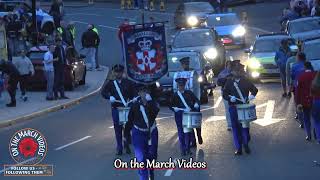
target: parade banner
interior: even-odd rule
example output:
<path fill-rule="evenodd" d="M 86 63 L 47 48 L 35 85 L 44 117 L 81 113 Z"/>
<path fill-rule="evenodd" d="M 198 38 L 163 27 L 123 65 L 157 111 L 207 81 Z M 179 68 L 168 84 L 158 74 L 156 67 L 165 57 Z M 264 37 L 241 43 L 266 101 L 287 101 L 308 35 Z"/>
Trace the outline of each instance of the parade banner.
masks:
<path fill-rule="evenodd" d="M 148 84 L 152 83 L 156 81 L 166 74 L 168 70 L 166 47 L 165 29 L 163 23 L 148 23 L 150 24 L 138 25 L 132 25 L 129 31 L 123 33 L 123 51 L 125 55 L 125 64 L 128 77 L 132 80 L 138 83 Z"/>

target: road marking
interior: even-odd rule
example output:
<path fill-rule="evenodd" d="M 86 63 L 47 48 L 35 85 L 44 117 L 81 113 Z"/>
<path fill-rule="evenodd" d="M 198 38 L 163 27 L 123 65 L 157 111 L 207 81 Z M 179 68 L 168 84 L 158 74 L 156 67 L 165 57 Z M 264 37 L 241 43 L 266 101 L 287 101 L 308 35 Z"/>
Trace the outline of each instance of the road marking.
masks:
<path fill-rule="evenodd" d="M 159 120 L 166 119 L 174 117 L 175 116 L 168 116 L 164 117 L 156 118 L 156 120 Z"/>
<path fill-rule="evenodd" d="M 272 124 L 277 123 L 283 120 L 286 120 L 284 119 L 274 119 L 272 118 L 275 106 L 275 102 L 274 100 L 270 100 L 267 102 L 265 114 L 263 119 L 258 119 L 255 121 L 252 122 L 261 126 L 267 126 Z"/>
<path fill-rule="evenodd" d="M 265 33 L 271 33 L 273 32 L 269 31 L 256 27 L 254 27 L 248 26 L 247 28 L 257 31 L 259 31 Z"/>
<path fill-rule="evenodd" d="M 60 150 L 61 150 L 67 147 L 77 143 L 85 140 L 91 137 L 92 136 L 88 136 L 84 137 L 80 139 L 67 144 L 59 147 L 53 150 L 57 151 Z"/>
<path fill-rule="evenodd" d="M 267 106 L 267 103 L 262 104 L 255 107 L 257 108 L 261 108 Z"/>
<path fill-rule="evenodd" d="M 81 21 L 75 21 L 71 20 L 75 23 L 84 24 L 88 25 L 89 23 Z"/>
<path fill-rule="evenodd" d="M 214 105 L 213 108 L 217 108 L 221 102 L 222 100 L 222 96 L 220 96 Z"/>
<path fill-rule="evenodd" d="M 204 121 L 206 122 L 210 122 L 224 120 L 227 118 L 224 116 L 212 116 L 208 118 Z"/>
<path fill-rule="evenodd" d="M 174 169 L 169 169 L 165 172 L 166 173 L 163 175 L 167 177 L 172 175 Z M 174 162 L 174 163 L 176 167 L 177 161 L 176 157 L 173 162 Z"/>
<path fill-rule="evenodd" d="M 112 27 L 110 26 L 102 25 L 98 25 L 98 26 L 111 29 L 114 30 L 118 30 L 119 28 Z"/>
<path fill-rule="evenodd" d="M 11 168 L 10 167 L 13 167 L 26 164 L 26 163 L 35 159 L 37 158 L 35 157 L 29 159 L 14 165 L 13 165 L 7 168 L 1 170 L 0 173 L 1 174 L 7 170 Z"/>

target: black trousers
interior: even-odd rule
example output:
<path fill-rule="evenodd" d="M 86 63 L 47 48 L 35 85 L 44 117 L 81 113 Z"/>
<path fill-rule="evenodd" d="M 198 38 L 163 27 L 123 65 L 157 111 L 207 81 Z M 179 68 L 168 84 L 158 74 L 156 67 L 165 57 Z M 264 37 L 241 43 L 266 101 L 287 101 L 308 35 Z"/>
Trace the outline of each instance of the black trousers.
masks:
<path fill-rule="evenodd" d="M 10 76 L 8 80 L 8 85 L 9 85 L 7 89 L 11 99 L 11 103 L 15 103 L 16 101 L 16 97 L 15 99 L 16 93 L 17 85 L 19 81 L 19 77 L 17 76 L 18 77 L 12 76 Z"/>
<path fill-rule="evenodd" d="M 54 94 L 55 98 L 58 98 L 58 92 L 60 92 L 60 97 L 64 97 L 65 96 L 64 89 L 64 76 L 65 78 L 64 71 L 64 66 L 58 66 L 54 67 L 54 86 L 53 91 L 54 89 Z"/>
<path fill-rule="evenodd" d="M 19 79 L 20 88 L 21 92 L 21 94 L 23 97 L 26 93 L 26 92 L 28 85 L 28 79 L 30 75 L 21 75 Z"/>

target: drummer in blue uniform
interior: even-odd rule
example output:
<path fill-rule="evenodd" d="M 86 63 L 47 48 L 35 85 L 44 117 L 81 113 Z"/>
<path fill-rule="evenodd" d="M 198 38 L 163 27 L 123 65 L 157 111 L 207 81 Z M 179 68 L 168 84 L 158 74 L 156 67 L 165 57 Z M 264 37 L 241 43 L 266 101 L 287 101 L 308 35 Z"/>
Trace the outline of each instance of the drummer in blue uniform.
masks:
<path fill-rule="evenodd" d="M 252 82 L 243 75 L 243 71 L 244 66 L 239 63 L 233 63 L 231 69 L 232 77 L 228 78 L 223 89 L 223 98 L 229 102 L 229 111 L 231 119 L 232 128 L 234 143 L 236 148 L 235 155 L 242 155 L 242 144 L 244 149 L 247 154 L 250 154 L 251 151 L 249 147 L 250 135 L 249 131 L 249 127 L 243 127 L 243 124 L 238 121 L 237 109 L 236 105 L 241 104 L 245 104 L 250 101 L 253 100 L 258 92 L 258 90 Z"/>
<path fill-rule="evenodd" d="M 177 127 L 181 153 L 182 156 L 189 155 L 191 154 L 190 147 L 190 140 L 192 139 L 192 135 L 193 129 L 188 129 L 184 128 L 182 123 L 183 113 L 192 111 L 197 112 L 201 111 L 200 110 L 200 102 L 197 98 L 193 93 L 193 92 L 189 90 L 185 90 L 185 86 L 187 81 L 187 79 L 183 78 L 177 78 L 176 81 L 178 85 L 178 91 L 174 93 L 174 94 L 171 101 L 171 105 L 170 109 L 174 111 L 175 113 L 175 119 Z M 203 141 L 201 136 L 201 128 L 196 128 L 200 130 L 197 130 L 198 141 L 200 145 L 204 142 Z"/>
<path fill-rule="evenodd" d="M 181 66 L 184 72 L 185 71 L 193 71 L 193 70 L 190 66 L 190 57 L 184 57 L 180 59 Z M 196 147 L 197 145 L 194 131 L 192 129 L 190 140 L 190 147 Z M 196 128 L 198 140 L 198 143 L 201 144 L 203 143 L 201 135 L 201 128 Z M 190 88 L 189 85 L 187 86 L 184 87 L 186 88 Z M 190 89 L 185 89 L 188 90 L 192 90 Z"/>
<path fill-rule="evenodd" d="M 145 165 L 147 159 L 150 161 L 157 159 L 158 139 L 158 131 L 156 123 L 156 118 L 158 114 L 159 110 L 159 106 L 156 102 L 150 95 L 148 90 L 146 86 L 139 83 L 136 88 L 138 91 L 139 99 L 133 103 L 130 109 L 128 122 L 126 124 L 125 128 L 124 135 L 126 139 L 130 139 L 130 132 L 132 129 L 132 142 L 134 149 L 135 155 L 138 162 L 144 162 Z M 139 169 L 138 172 L 141 180 L 149 180 L 149 178 L 152 180 L 154 179 L 154 170 L 150 169 Z"/>
<path fill-rule="evenodd" d="M 116 146 L 117 151 L 116 155 L 122 155 L 123 151 L 123 141 L 122 139 L 123 127 L 124 126 L 119 123 L 119 112 L 117 108 L 120 107 L 124 107 L 128 106 L 128 101 L 134 99 L 134 98 L 135 93 L 134 88 L 134 83 L 131 81 L 125 78 L 123 78 L 124 72 L 124 66 L 118 64 L 114 66 L 113 66 L 112 70 L 115 77 L 115 80 L 110 80 L 103 88 L 101 93 L 104 98 L 110 100 L 112 108 L 112 116 L 116 139 L 117 147 Z M 129 146 L 125 147 L 127 155 L 131 153 Z"/>

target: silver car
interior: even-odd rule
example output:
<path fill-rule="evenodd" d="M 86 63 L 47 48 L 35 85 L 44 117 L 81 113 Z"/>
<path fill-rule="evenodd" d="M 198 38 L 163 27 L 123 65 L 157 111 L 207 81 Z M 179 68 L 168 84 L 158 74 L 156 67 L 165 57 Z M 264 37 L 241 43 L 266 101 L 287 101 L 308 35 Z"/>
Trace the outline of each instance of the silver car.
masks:
<path fill-rule="evenodd" d="M 179 31 L 174 37 L 171 48 L 171 52 L 188 51 L 195 51 L 200 53 L 201 57 L 211 63 L 212 68 L 214 73 L 218 73 L 224 67 L 225 61 L 225 49 L 222 43 L 218 37 L 216 32 L 214 30 L 207 28 L 201 28 L 197 29 L 187 29 Z"/>
<path fill-rule="evenodd" d="M 297 41 L 303 41 L 307 39 L 318 37 L 320 37 L 320 17 L 304 17 L 306 18 L 301 18 L 294 20 L 288 22 L 286 32 L 293 38 Z"/>

